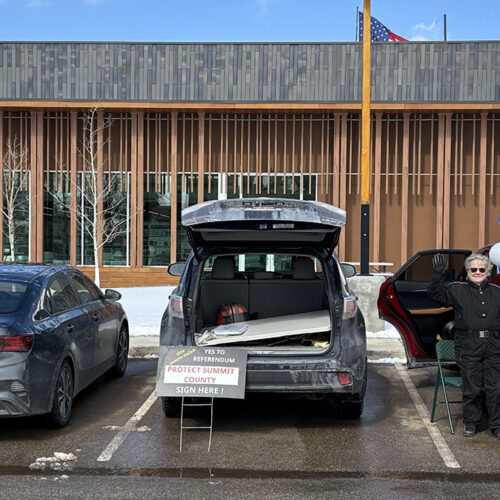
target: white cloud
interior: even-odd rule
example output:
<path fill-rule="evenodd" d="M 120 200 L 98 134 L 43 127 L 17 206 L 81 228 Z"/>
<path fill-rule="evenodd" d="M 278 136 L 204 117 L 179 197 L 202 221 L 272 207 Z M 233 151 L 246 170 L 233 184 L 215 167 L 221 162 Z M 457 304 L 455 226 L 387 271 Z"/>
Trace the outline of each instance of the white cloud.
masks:
<path fill-rule="evenodd" d="M 436 19 L 434 19 L 430 24 L 426 24 L 422 22 L 415 25 L 410 28 L 410 36 L 409 40 L 416 41 L 425 41 L 438 40 L 442 38 L 442 29 L 437 24 Z"/>

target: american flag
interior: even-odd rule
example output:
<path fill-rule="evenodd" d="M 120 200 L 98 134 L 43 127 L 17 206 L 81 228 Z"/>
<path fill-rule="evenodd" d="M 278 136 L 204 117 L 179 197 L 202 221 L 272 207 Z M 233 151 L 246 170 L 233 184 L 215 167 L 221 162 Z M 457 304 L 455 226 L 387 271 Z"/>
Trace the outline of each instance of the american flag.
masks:
<path fill-rule="evenodd" d="M 374 17 L 371 17 L 371 41 L 407 41 L 406 39 L 394 33 Z M 363 39 L 363 13 L 359 11 L 359 40 L 362 41 Z"/>

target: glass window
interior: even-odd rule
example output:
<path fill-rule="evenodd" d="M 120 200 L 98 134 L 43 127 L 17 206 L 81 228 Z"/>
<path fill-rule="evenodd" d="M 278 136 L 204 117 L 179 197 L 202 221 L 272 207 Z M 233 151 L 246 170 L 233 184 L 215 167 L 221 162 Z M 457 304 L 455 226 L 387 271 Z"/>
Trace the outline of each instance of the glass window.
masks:
<path fill-rule="evenodd" d="M 125 266 L 129 264 L 128 253 L 129 217 L 128 218 L 129 206 L 129 193 L 130 185 L 126 181 L 126 175 L 119 172 L 112 172 L 111 177 L 107 171 L 104 175 L 104 184 L 108 188 L 103 200 L 103 208 L 105 220 L 104 229 L 105 236 L 110 235 L 111 240 L 103 245 L 103 265 L 114 265 Z"/>
<path fill-rule="evenodd" d="M 4 189 L 8 190 L 7 197 L 4 191 L 3 202 L 4 215 L 3 220 L 3 259 L 6 261 L 29 261 L 29 172 L 27 176 L 18 172 L 12 173 L 5 169 L 3 180 Z M 11 199 L 12 215 L 12 246 L 9 238 L 8 195 L 13 193 L 16 195 Z M 12 182 L 12 187 L 8 189 L 9 182 Z"/>
<path fill-rule="evenodd" d="M 171 214 L 171 197 L 170 188 L 167 184 L 170 178 L 167 174 L 161 174 L 161 185 L 155 187 L 155 174 L 149 174 L 149 192 L 147 182 L 147 174 L 145 174 L 143 223 L 144 225 L 143 248 L 143 262 L 145 266 L 164 266 L 170 263 Z M 160 187 L 160 192 L 155 191 Z"/>
<path fill-rule="evenodd" d="M 434 254 L 422 254 L 408 267 L 402 275 L 397 278 L 398 281 L 401 280 L 423 282 L 430 282 L 433 269 L 432 261 Z M 448 258 L 448 266 L 445 275 L 445 280 L 450 281 L 459 280 L 461 272 L 464 266 L 464 260 L 465 256 L 462 254 L 445 254 L 446 258 Z"/>
<path fill-rule="evenodd" d="M 288 274 L 293 272 L 293 265 L 296 255 L 292 254 L 259 254 L 239 254 L 235 256 L 235 260 L 237 271 L 250 273 L 255 272 L 274 272 L 282 274 Z M 205 260 L 203 270 L 205 274 L 211 272 L 214 260 L 218 256 L 213 256 Z M 312 256 L 315 272 L 321 272 L 322 268 L 320 261 Z"/>
<path fill-rule="evenodd" d="M 108 242 L 103 245 L 103 265 L 129 265 L 129 249 L 130 217 L 130 174 L 118 172 L 105 172 L 103 178 L 103 212 L 105 219 L 103 230 L 104 237 L 114 232 L 114 237 Z M 91 200 L 93 196 L 90 186 L 89 173 L 86 177 L 87 181 L 85 191 L 82 189 L 83 173 L 79 173 L 78 180 L 77 207 L 77 265 L 91 266 L 95 264 L 92 234 L 91 236 L 93 215 Z"/>
<path fill-rule="evenodd" d="M 99 293 L 96 289 L 87 279 L 80 275 L 76 274 L 71 274 L 70 278 L 79 298 L 80 302 L 84 304 L 92 302 L 100 299 Z"/>
<path fill-rule="evenodd" d="M 198 187 L 198 178 L 197 174 L 184 173 L 186 174 L 178 174 L 177 197 L 177 251 L 176 262 L 187 260 L 191 250 L 191 247 L 188 241 L 185 229 L 181 222 L 181 210 L 197 203 L 198 199 L 197 193 Z"/>
<path fill-rule="evenodd" d="M 44 307 L 50 314 L 57 314 L 65 311 L 77 306 L 78 303 L 70 284 L 62 275 L 57 275 L 50 283 L 46 291 Z"/>
<path fill-rule="evenodd" d="M 204 174 L 204 201 L 217 200 L 219 196 L 219 182 L 220 174 L 210 174 L 210 180 L 208 174 Z"/>
<path fill-rule="evenodd" d="M 70 255 L 70 203 L 69 180 L 68 175 L 54 172 L 49 172 L 48 179 L 48 185 L 44 192 L 43 229 L 44 233 L 43 242 L 43 261 L 58 264 L 69 263 Z"/>
<path fill-rule="evenodd" d="M 5 314 L 15 312 L 19 306 L 25 294 L 27 287 L 26 285 L 17 282 L 5 281 L 0 281 L 0 314 Z"/>
<path fill-rule="evenodd" d="M 260 176 L 260 194 L 257 194 L 259 178 L 256 174 L 227 174 L 227 198 L 247 198 L 264 197 L 293 199 L 316 200 L 317 196 L 316 190 L 317 182 L 317 176 L 305 174 L 301 176 L 300 174 L 284 174 L 270 175 L 264 174 Z"/>

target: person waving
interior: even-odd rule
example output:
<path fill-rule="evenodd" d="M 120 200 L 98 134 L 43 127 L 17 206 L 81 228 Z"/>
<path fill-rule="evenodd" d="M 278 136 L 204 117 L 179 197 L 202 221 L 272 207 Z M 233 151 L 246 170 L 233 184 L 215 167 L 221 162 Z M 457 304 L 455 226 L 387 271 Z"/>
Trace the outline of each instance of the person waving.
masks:
<path fill-rule="evenodd" d="M 436 254 L 433 259 L 433 272 L 428 294 L 431 298 L 446 306 L 453 306 L 455 314 L 455 348 L 456 358 L 463 380 L 463 390 L 462 394 L 463 406 L 464 437 L 475 437 L 481 418 L 482 408 L 480 392 L 484 391 L 489 419 L 489 426 L 495 438 L 500 440 L 500 286 L 491 285 L 487 278 L 492 268 L 492 263 L 488 257 L 480 254 L 472 254 L 464 261 L 468 279 L 463 282 L 445 282 L 445 272 L 448 260 L 441 254 Z"/>

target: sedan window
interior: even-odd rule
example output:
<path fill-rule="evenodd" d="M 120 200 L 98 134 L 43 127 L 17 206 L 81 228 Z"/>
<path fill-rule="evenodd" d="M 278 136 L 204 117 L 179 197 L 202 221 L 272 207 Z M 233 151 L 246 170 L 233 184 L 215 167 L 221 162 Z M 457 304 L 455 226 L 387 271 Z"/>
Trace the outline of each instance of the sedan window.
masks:
<path fill-rule="evenodd" d="M 20 304 L 27 288 L 26 285 L 19 283 L 7 281 L 0 281 L 0 314 L 6 314 L 11 313 L 16 311 Z"/>
<path fill-rule="evenodd" d="M 76 274 L 71 274 L 70 278 L 80 300 L 84 304 L 88 303 L 101 299 L 98 293 L 94 287 L 84 278 Z"/>
<path fill-rule="evenodd" d="M 44 308 L 51 314 L 57 314 L 65 311 L 77 306 L 78 304 L 77 300 L 69 283 L 61 276 L 56 276 L 50 283 L 48 287 L 44 303 Z"/>

